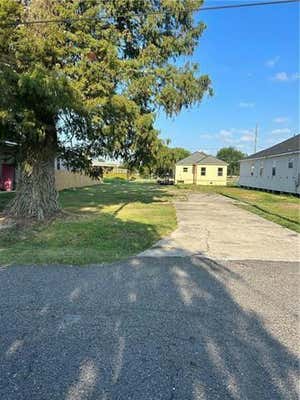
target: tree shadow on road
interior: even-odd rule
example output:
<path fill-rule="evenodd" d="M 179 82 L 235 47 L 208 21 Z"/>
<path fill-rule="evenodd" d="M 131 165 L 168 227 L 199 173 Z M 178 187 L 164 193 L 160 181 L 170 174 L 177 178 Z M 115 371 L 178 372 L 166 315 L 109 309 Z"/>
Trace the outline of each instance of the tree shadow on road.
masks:
<path fill-rule="evenodd" d="M 266 327 L 262 316 L 248 310 L 233 297 L 225 283 L 229 280 L 239 281 L 239 275 L 223 265 L 206 259 L 165 257 L 164 259 L 146 258 L 133 258 L 127 262 L 110 266 L 86 269 L 59 267 L 50 269 L 36 268 L 13 268 L 2 271 L 0 288 L 3 295 L 18 296 L 17 301 L 5 300 L 7 310 L 14 304 L 15 314 L 6 314 L 7 322 L 0 329 L 3 340 L 1 354 L 4 382 L 0 388 L 0 397 L 7 399 L 113 400 L 118 399 L 192 400 L 239 399 L 245 400 L 278 399 L 298 399 L 296 386 L 298 370 L 298 359 Z M 13 280 L 15 285 L 7 286 Z"/>

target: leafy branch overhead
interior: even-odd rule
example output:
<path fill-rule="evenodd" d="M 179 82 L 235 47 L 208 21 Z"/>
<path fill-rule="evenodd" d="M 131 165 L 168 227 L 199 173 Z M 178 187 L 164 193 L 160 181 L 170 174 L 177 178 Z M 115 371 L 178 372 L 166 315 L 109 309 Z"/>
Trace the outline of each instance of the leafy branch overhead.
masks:
<path fill-rule="evenodd" d="M 202 0 L 117 0 L 113 1 L 83 0 L 70 1 L 62 0 L 30 0 L 25 4 L 11 0 L 0 0 L 0 82 L 2 94 L 0 101 L 0 139 L 10 139 L 19 143 L 21 160 L 30 165 L 52 157 L 59 153 L 67 158 L 74 167 L 86 169 L 93 157 L 109 155 L 139 164 L 147 163 L 157 146 L 158 133 L 154 126 L 156 110 L 160 109 L 170 116 L 176 115 L 183 109 L 200 102 L 205 94 L 211 94 L 210 78 L 206 75 L 200 75 L 196 63 L 179 66 L 173 62 L 179 57 L 192 54 L 205 28 L 204 23 L 194 23 L 194 13 L 202 6 Z M 37 23 L 13 25 L 17 21 L 41 21 Z"/>

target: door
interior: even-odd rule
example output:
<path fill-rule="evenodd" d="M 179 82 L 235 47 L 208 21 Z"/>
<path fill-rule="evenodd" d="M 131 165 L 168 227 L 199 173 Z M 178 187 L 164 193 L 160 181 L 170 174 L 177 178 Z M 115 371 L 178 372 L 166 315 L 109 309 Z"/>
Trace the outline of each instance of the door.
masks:
<path fill-rule="evenodd" d="M 5 191 L 11 191 L 13 188 L 15 172 L 15 168 L 13 165 L 3 164 L 2 165 L 1 184 L 1 189 Z"/>
<path fill-rule="evenodd" d="M 197 165 L 195 165 L 197 164 L 193 165 L 193 184 L 197 184 Z"/>

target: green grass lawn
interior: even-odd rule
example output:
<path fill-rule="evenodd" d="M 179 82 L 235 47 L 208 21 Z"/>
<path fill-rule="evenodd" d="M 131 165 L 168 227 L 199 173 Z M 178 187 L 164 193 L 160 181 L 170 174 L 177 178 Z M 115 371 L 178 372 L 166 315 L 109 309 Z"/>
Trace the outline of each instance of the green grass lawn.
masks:
<path fill-rule="evenodd" d="M 265 218 L 297 232 L 300 232 L 300 199 L 295 196 L 289 195 L 276 194 L 260 191 L 244 189 L 234 186 L 203 186 L 183 185 L 175 187 L 181 192 L 195 191 L 217 193 L 239 201 L 238 206 L 247 210 L 255 213 Z"/>
<path fill-rule="evenodd" d="M 272 194 L 265 192 L 242 189 L 237 187 L 195 186 L 182 185 L 175 187 L 169 187 L 159 186 L 154 183 L 111 180 L 101 185 L 61 191 L 59 199 L 64 212 L 63 217 L 45 225 L 38 224 L 21 229 L 17 227 L 0 231 L 0 265 L 21 264 L 85 264 L 109 262 L 125 258 L 138 253 L 149 247 L 162 237 L 170 233 L 176 226 L 176 217 L 174 208 L 169 201 L 175 197 L 183 199 L 192 191 L 218 193 L 239 201 L 238 206 L 300 233 L 300 199 L 293 196 Z M 0 193 L 0 213 L 12 197 L 14 193 Z"/>
<path fill-rule="evenodd" d="M 166 189 L 153 184 L 133 182 L 123 182 L 111 181 L 100 185 L 73 190 L 65 190 L 60 193 L 59 199 L 65 213 L 63 218 L 50 223 L 46 226 L 36 225 L 23 229 L 17 228 L 0 230 L 0 264 L 4 265 L 15 264 L 53 264 L 57 263 L 72 264 L 83 264 L 109 262 L 136 254 L 149 247 L 163 236 L 175 229 L 176 225 L 176 217 L 174 208 L 169 201 L 171 196 Z M 4 208 L 12 194 L 8 193 L 0 193 L 0 211 Z"/>

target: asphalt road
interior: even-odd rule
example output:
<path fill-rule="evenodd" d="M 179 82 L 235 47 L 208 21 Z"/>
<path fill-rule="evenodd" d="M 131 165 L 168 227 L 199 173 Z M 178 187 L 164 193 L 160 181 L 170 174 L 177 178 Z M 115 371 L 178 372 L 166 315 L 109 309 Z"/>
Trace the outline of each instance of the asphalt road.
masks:
<path fill-rule="evenodd" d="M 297 380 L 299 370 L 297 354 L 299 339 L 297 328 L 299 269 L 297 263 L 246 261 L 215 262 L 197 257 L 138 257 L 110 266 L 70 267 L 57 266 L 39 267 L 12 267 L 0 269 L 0 400 L 124 400 L 163 400 L 270 399 L 298 399 Z"/>
<path fill-rule="evenodd" d="M 298 400 L 300 395 L 298 388 L 299 375 L 299 235 L 238 208 L 230 201 L 219 196 L 204 196 L 200 194 L 191 196 L 188 202 L 180 202 L 176 204 L 179 227 L 173 234 L 144 253 L 125 262 L 103 266 L 72 267 L 64 266 L 20 266 L 0 268 L 0 400 L 127 400 Z"/>

